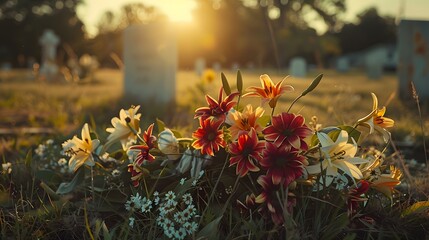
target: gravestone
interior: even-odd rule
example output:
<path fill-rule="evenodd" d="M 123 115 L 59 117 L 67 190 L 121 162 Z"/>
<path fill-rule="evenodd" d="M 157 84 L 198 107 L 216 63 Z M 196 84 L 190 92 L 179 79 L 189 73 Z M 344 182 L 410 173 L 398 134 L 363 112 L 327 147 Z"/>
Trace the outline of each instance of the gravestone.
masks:
<path fill-rule="evenodd" d="M 386 52 L 382 50 L 384 49 L 379 48 L 368 51 L 364 58 L 365 64 L 366 73 L 369 79 L 378 79 L 382 77 L 383 73 L 383 64 L 386 58 Z"/>
<path fill-rule="evenodd" d="M 290 64 L 290 75 L 294 77 L 306 77 L 307 73 L 307 65 L 305 59 L 300 57 L 294 57 L 296 58 L 292 58 Z"/>
<path fill-rule="evenodd" d="M 402 20 L 399 25 L 398 38 L 398 42 L 399 66 L 398 70 L 400 99 L 411 99 L 413 95 L 412 92 L 411 82 L 413 82 L 417 93 L 420 99 L 424 101 L 429 101 L 429 21 Z"/>
<path fill-rule="evenodd" d="M 344 57 L 339 57 L 336 62 L 336 69 L 339 73 L 340 72 L 344 73 L 349 71 L 350 67 L 350 66 L 348 58 Z"/>
<path fill-rule="evenodd" d="M 41 38 L 39 39 L 39 43 L 42 47 L 41 55 L 42 55 L 40 71 L 40 76 L 50 80 L 54 79 L 57 75 L 59 70 L 56 61 L 57 46 L 58 46 L 60 40 L 51 29 L 46 29 L 43 34 Z"/>
<path fill-rule="evenodd" d="M 221 71 L 221 64 L 218 62 L 214 62 L 212 67 L 215 72 L 217 72 L 217 73 Z"/>
<path fill-rule="evenodd" d="M 126 96 L 134 97 L 143 103 L 155 104 L 156 103 L 163 104 L 175 102 L 177 59 L 176 40 L 173 30 L 169 25 L 161 23 L 151 23 L 151 24 L 131 26 L 124 30 L 124 64 L 125 68 L 124 73 L 125 74 L 124 89 Z"/>
<path fill-rule="evenodd" d="M 197 75 L 200 77 L 202 76 L 204 71 L 206 68 L 206 62 L 204 58 L 197 58 L 195 62 L 194 69 Z"/>

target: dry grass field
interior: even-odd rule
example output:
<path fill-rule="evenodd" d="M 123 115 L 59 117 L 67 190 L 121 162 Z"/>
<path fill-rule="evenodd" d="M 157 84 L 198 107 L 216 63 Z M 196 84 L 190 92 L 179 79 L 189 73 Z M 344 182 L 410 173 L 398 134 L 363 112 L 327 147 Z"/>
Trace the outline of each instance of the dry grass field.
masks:
<path fill-rule="evenodd" d="M 97 72 L 93 81 L 76 84 L 39 82 L 32 80 L 31 72 L 15 71 L 0 74 L 0 128 L 45 127 L 53 128 L 63 134 L 67 134 L 77 128 L 92 116 L 100 126 L 109 125 L 111 117 L 115 115 L 120 108 L 125 108 L 132 104 L 145 106 L 150 103 L 140 103 L 123 95 L 123 75 L 120 71 L 103 69 Z M 420 121 L 415 103 L 406 105 L 398 99 L 396 94 L 398 87 L 398 81 L 395 75 L 386 75 L 380 80 L 370 80 L 361 72 L 350 72 L 346 74 L 340 74 L 330 70 L 317 70 L 309 73 L 307 78 L 299 78 L 289 77 L 283 84 L 290 84 L 295 88 L 295 92 L 285 94 L 280 99 L 276 112 L 285 111 L 293 100 L 304 90 L 319 73 L 323 73 L 324 77 L 318 87 L 312 92 L 298 101 L 291 110 L 301 114 L 309 120 L 313 116 L 317 116 L 323 126 L 343 124 L 352 124 L 358 119 L 369 113 L 372 109 L 372 99 L 370 93 L 374 92 L 378 97 L 380 106 L 387 105 L 387 116 L 396 120 L 396 127 L 392 130 L 394 138 L 402 140 L 406 137 L 411 138 L 421 136 Z M 167 122 L 175 127 L 185 127 L 192 122 L 192 112 L 197 107 L 205 105 L 204 93 L 195 87 L 202 80 L 192 71 L 180 71 L 177 75 L 177 112 L 172 112 L 168 108 Z M 280 72 L 273 70 L 243 70 L 244 89 L 250 86 L 259 86 L 259 75 L 266 73 L 270 75 L 273 81 L 277 82 L 287 76 L 287 72 Z M 216 98 L 221 84 L 219 72 L 212 83 L 206 83 L 202 85 L 205 92 Z M 236 80 L 236 72 L 226 71 L 225 73 L 233 90 Z M 254 103 L 258 105 L 259 99 L 253 98 L 244 98 L 240 104 Z M 423 117 L 427 129 L 429 130 L 428 109 L 423 109 Z M 156 116 L 157 112 L 150 112 L 143 108 L 142 116 Z M 270 111 L 266 105 L 266 111 Z"/>

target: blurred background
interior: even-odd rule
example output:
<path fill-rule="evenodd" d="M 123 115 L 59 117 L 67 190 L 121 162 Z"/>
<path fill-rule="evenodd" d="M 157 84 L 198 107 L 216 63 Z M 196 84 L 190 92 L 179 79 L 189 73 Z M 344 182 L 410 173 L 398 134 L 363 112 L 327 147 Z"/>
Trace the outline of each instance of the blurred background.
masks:
<path fill-rule="evenodd" d="M 129 25 L 169 19 L 176 26 L 178 43 L 179 69 L 192 69 L 197 58 L 204 58 L 208 67 L 217 62 L 223 67 L 230 67 L 235 64 L 241 67 L 265 67 L 286 68 L 293 57 L 303 57 L 309 65 L 321 68 L 334 67 L 336 56 L 361 53 L 375 47 L 390 48 L 395 46 L 397 33 L 396 28 L 401 18 L 428 19 L 429 2 L 424 0 L 392 0 L 386 1 L 364 0 L 360 1 L 344 0 L 161 0 L 120 1 L 113 0 L 5 0 L 0 3 L 0 30 L 2 34 L 0 41 L 0 63 L 3 67 L 24 68 L 41 61 L 41 49 L 39 40 L 45 29 L 51 29 L 60 39 L 57 60 L 62 64 L 67 63 L 68 59 L 86 54 L 95 56 L 101 67 L 118 67 L 111 55 L 123 56 L 123 30 Z M 390 69 L 396 66 L 385 66 Z"/>

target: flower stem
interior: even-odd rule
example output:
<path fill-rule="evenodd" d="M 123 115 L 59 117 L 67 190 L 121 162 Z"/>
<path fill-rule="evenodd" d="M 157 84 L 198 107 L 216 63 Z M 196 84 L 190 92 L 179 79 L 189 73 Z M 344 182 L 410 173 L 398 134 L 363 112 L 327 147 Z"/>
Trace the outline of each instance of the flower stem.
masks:
<path fill-rule="evenodd" d="M 91 189 L 92 197 L 92 201 L 95 202 L 95 198 L 94 185 L 94 175 L 93 166 L 91 166 Z"/>
<path fill-rule="evenodd" d="M 127 124 L 127 125 L 133 133 L 133 134 L 137 136 L 138 140 L 139 140 L 143 143 L 146 143 L 135 129 L 128 123 Z"/>
<path fill-rule="evenodd" d="M 218 178 L 215 184 L 207 202 L 207 205 L 204 210 L 201 216 L 199 224 L 200 226 L 202 222 L 204 218 L 203 218 L 209 207 L 209 205 L 211 201 L 215 194 L 216 190 L 217 187 L 223 174 L 225 167 L 226 169 L 226 164 L 228 163 L 227 159 L 230 157 L 227 155 L 225 162 L 222 168 Z"/>

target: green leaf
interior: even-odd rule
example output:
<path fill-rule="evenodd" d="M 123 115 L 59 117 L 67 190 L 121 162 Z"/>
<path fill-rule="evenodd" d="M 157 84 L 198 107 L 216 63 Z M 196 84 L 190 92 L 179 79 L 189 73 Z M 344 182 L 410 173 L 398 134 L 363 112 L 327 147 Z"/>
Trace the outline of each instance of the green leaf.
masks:
<path fill-rule="evenodd" d="M 267 126 L 271 119 L 271 116 L 267 115 L 264 115 L 257 119 L 257 122 L 260 126 L 265 127 Z"/>
<path fill-rule="evenodd" d="M 224 90 L 227 95 L 230 95 L 231 94 L 231 90 L 228 82 L 226 77 L 222 71 L 221 75 L 222 85 Z"/>
<path fill-rule="evenodd" d="M 161 132 L 165 130 L 165 123 L 161 120 L 157 118 L 156 119 L 157 126 L 158 128 L 158 132 Z"/>
<path fill-rule="evenodd" d="M 176 130 L 170 129 L 173 133 L 176 138 L 182 138 L 182 137 L 181 133 Z"/>
<path fill-rule="evenodd" d="M 31 149 L 27 152 L 25 160 L 25 165 L 26 167 L 30 167 L 31 166 L 32 158 L 32 151 Z"/>
<path fill-rule="evenodd" d="M 52 170 L 45 169 L 43 170 L 38 170 L 35 174 L 36 179 L 37 179 L 43 182 L 58 184 L 61 180 L 61 176 L 56 172 Z"/>
<path fill-rule="evenodd" d="M 42 181 L 41 181 L 40 185 L 51 198 L 51 199 L 55 200 L 59 200 L 60 198 L 49 186 Z"/>
<path fill-rule="evenodd" d="M 241 96 L 242 94 L 243 86 L 243 82 L 241 72 L 239 69 L 237 72 L 237 89 L 240 94 Z"/>
<path fill-rule="evenodd" d="M 301 95 L 302 96 L 304 96 L 314 90 L 318 85 L 323 77 L 323 74 L 321 74 L 319 75 L 315 78 L 311 84 Z"/>
<path fill-rule="evenodd" d="M 219 231 L 218 230 L 218 226 L 223 216 L 220 216 L 205 226 L 202 230 L 198 232 L 197 237 L 197 239 L 203 238 L 212 240 L 213 239 L 219 239 L 219 234 L 218 236 Z"/>
<path fill-rule="evenodd" d="M 77 172 L 71 182 L 67 183 L 61 183 L 56 192 L 58 194 L 66 194 L 71 192 L 79 185 L 84 181 L 85 171 L 85 170 L 82 166 Z"/>
<path fill-rule="evenodd" d="M 406 209 L 402 212 L 401 217 L 404 217 L 411 214 L 417 214 L 425 212 L 425 211 L 429 210 L 429 201 L 421 201 L 415 203 Z"/>
<path fill-rule="evenodd" d="M 341 125 L 342 126 L 337 126 L 341 129 L 346 131 L 347 133 L 348 131 L 349 137 L 352 137 L 355 141 L 356 142 L 358 141 L 361 134 L 361 132 L 355 128 L 351 127 L 353 126 Z"/>
<path fill-rule="evenodd" d="M 334 239 L 338 237 L 339 235 L 349 223 L 349 219 L 347 215 L 347 213 L 344 213 L 340 215 L 335 219 L 327 226 L 325 228 L 322 232 L 324 232 L 323 233 L 320 239 Z"/>

